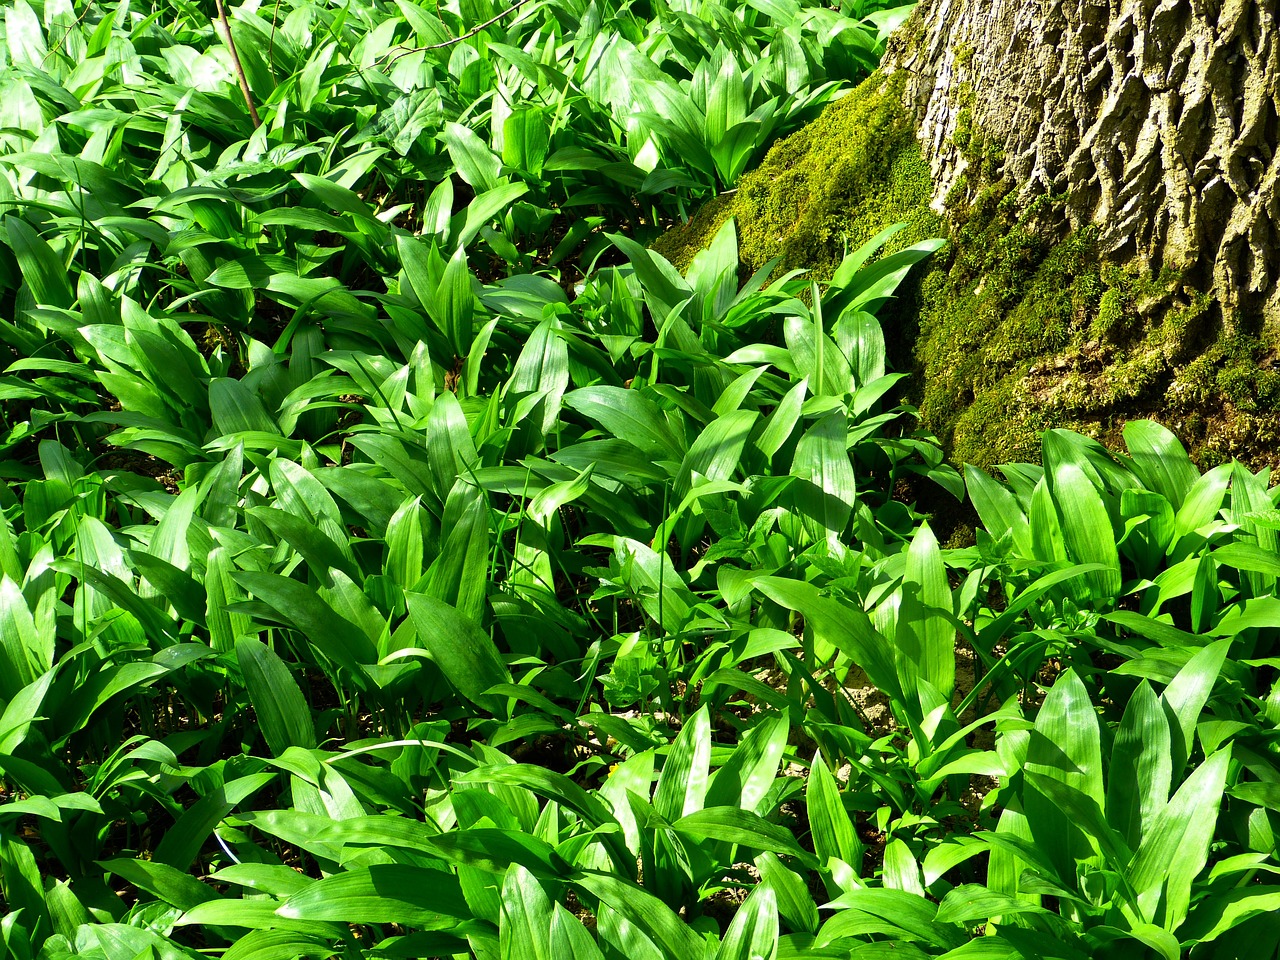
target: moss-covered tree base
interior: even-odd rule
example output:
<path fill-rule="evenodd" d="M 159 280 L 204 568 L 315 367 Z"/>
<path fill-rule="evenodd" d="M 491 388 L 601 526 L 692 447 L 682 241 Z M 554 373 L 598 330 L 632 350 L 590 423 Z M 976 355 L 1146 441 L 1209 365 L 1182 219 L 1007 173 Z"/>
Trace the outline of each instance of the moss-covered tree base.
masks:
<path fill-rule="evenodd" d="M 687 224 L 668 232 L 654 247 L 683 271 L 697 252 L 706 246 L 729 217 L 736 218 L 742 262 L 753 269 L 781 257 L 781 269 L 805 267 L 816 280 L 828 279 L 845 252 L 868 240 L 890 223 L 905 222 L 910 226 L 896 237 L 890 250 L 945 232 L 944 220 L 928 207 L 932 185 L 901 102 L 901 79 L 876 76 L 827 108 L 818 120 L 773 146 L 760 166 L 743 177 L 736 190 L 707 204 Z"/>
<path fill-rule="evenodd" d="M 1066 198 L 1046 196 L 1019 210 L 1007 186 L 958 184 L 949 195 L 945 218 L 929 206 L 934 190 L 901 99 L 901 79 L 876 75 L 825 111 L 812 125 L 775 145 L 759 168 L 743 178 L 736 191 L 705 206 L 689 223 L 664 235 L 655 248 L 683 270 L 731 215 L 738 225 L 743 266 L 753 270 L 778 257 L 781 269 L 807 268 L 818 281 L 829 277 L 842 255 L 893 223 L 906 222 L 891 250 L 933 236 L 948 236 L 952 245 L 912 282 L 895 308 L 882 313 L 890 343 L 898 342 L 900 360 L 914 368 L 913 392 L 926 426 L 941 437 L 953 460 L 984 466 L 1038 458 L 1040 431 L 1062 425 L 1117 443 L 1123 422 L 1143 416 L 1159 420 L 1178 432 L 1202 464 L 1237 457 L 1259 465 L 1280 463 L 1280 377 L 1274 345 L 1221 309 L 1172 270 L 1152 277 L 1101 260 L 1093 230 L 1067 231 L 1062 210 Z M 995 167 L 985 155 L 974 159 L 974 170 Z"/>

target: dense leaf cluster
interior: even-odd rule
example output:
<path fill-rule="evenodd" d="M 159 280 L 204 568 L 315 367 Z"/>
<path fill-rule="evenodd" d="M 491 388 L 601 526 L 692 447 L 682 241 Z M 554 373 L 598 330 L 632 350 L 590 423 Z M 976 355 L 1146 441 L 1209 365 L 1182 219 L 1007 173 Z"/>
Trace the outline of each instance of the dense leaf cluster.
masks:
<path fill-rule="evenodd" d="M 642 243 L 688 203 L 732 184 L 769 144 L 874 65 L 883 34 L 904 12 L 762 0 L 742 4 L 535 2 L 459 43 L 448 42 L 500 11 L 489 2 L 246 5 L 232 12 L 232 34 L 264 123 L 254 129 L 219 35 L 191 4 L 15 2 L 0 16 L 0 453 L 0 960 L 349 957 L 618 958 L 1268 956 L 1280 941 L 1276 847 L 1280 516 L 1267 478 L 1230 464 L 1201 474 L 1163 427 L 1131 423 L 1124 456 L 1065 430 L 1044 435 L 1042 463 L 958 474 L 895 396 L 877 311 L 937 241 L 880 256 L 896 227 L 846 255 L 824 290 L 770 264 L 745 277 L 731 220 L 683 274 Z M 943 547 L 919 504 L 967 501 L 981 520 L 972 547 Z"/>

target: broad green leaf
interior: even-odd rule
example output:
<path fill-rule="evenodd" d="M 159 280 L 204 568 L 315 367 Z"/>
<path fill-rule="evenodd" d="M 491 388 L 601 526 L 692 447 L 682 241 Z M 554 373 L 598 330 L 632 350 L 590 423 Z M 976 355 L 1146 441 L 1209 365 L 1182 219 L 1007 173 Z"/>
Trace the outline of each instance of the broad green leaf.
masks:
<path fill-rule="evenodd" d="M 857 502 L 857 483 L 846 445 L 847 418 L 843 411 L 837 410 L 822 418 L 801 437 L 797 445 L 790 473 L 808 483 L 795 488 L 800 509 L 824 531 L 824 536 L 838 538 L 846 528 Z"/>
<path fill-rule="evenodd" d="M 76 299 L 68 278 L 68 271 L 48 243 L 25 221 L 15 216 L 7 216 L 3 222 L 9 242 L 35 303 L 44 306 L 70 308 Z M 31 10 L 20 0 L 20 7 Z"/>
<path fill-rule="evenodd" d="M 216 826 L 239 804 L 276 778 L 276 773 L 260 773 L 238 778 L 211 790 L 185 811 L 174 825 L 166 831 L 153 853 L 153 861 L 167 865 L 181 871 L 187 871 L 199 855 L 201 849 Z"/>
<path fill-rule="evenodd" d="M 1143 681 L 1134 692 L 1125 710 L 1112 747 L 1106 803 L 1106 819 L 1119 832 L 1131 849 L 1137 849 L 1168 800 L 1172 775 L 1172 744 L 1169 724 L 1162 705 L 1148 683 Z"/>
<path fill-rule="evenodd" d="M 817 930 L 819 923 L 817 908 L 803 875 L 785 863 L 775 854 L 766 852 L 757 857 L 755 861 L 761 876 L 761 886 L 772 891 L 777 902 L 778 913 L 790 929 L 812 933 Z"/>
<path fill-rule="evenodd" d="M 820 862 L 835 858 L 856 868 L 860 865 L 864 848 L 857 837 L 851 815 L 843 805 L 837 784 L 821 755 L 816 753 L 810 769 L 805 798 L 812 844 Z"/>
<path fill-rule="evenodd" d="M 756 442 L 758 448 L 769 462 L 791 438 L 799 420 L 808 389 L 808 379 L 801 379 L 784 396 L 766 422 Z"/>
<path fill-rule="evenodd" d="M 812 859 L 798 844 L 789 830 L 748 811 L 728 806 L 702 808 L 686 815 L 670 824 L 673 830 L 697 839 L 712 839 L 763 851 L 789 854 L 807 862 Z"/>
<path fill-rule="evenodd" d="M 815 633 L 834 645 L 854 663 L 863 668 L 873 684 L 899 703 L 903 703 L 903 692 L 898 680 L 891 646 L 876 632 L 869 619 L 861 610 L 824 596 L 811 584 L 779 577 L 759 577 L 754 580 L 755 588 L 781 606 L 800 613 Z"/>
<path fill-rule="evenodd" d="M 921 880 L 920 867 L 910 849 L 901 838 L 894 837 L 885 845 L 882 869 L 882 882 L 886 888 L 906 891 L 923 897 L 925 893 Z"/>
<path fill-rule="evenodd" d="M 955 684 L 955 651 L 956 631 L 951 619 L 953 600 L 938 543 L 928 524 L 923 522 L 916 533 L 907 552 L 902 602 L 899 610 L 895 639 L 898 651 L 900 672 L 906 666 L 906 675 L 927 680 L 944 699 L 950 700 Z"/>
<path fill-rule="evenodd" d="M 1226 495 L 1232 472 L 1232 464 L 1223 464 L 1204 473 L 1192 484 L 1175 516 L 1176 535 L 1180 538 L 1213 522 L 1217 519 Z"/>
<path fill-rule="evenodd" d="M 274 756 L 280 756 L 291 746 L 309 749 L 316 747 L 316 738 L 310 710 L 302 693 L 283 661 L 269 647 L 254 639 L 245 637 L 236 641 L 235 647 L 237 658 L 245 679 L 245 686 L 268 747 Z"/>
<path fill-rule="evenodd" d="M 50 670 L 31 683 L 24 686 L 10 697 L 5 707 L 0 713 L 0 756 L 12 755 L 26 738 L 32 725 L 43 718 L 41 713 L 42 705 L 55 676 L 55 670 Z"/>
<path fill-rule="evenodd" d="M 693 442 L 680 465 L 676 479 L 676 494 L 682 498 L 693 486 L 695 475 L 713 481 L 730 479 L 739 468 L 743 450 L 751 430 L 760 415 L 754 411 L 738 410 L 715 419 Z"/>
<path fill-rule="evenodd" d="M 426 430 L 427 453 L 438 497 L 444 501 L 459 478 L 470 478 L 479 464 L 479 456 L 465 416 L 459 403 L 453 394 L 446 392 L 437 398 L 427 419 Z"/>
<path fill-rule="evenodd" d="M 36 682 L 37 677 L 52 668 L 53 648 L 51 643 L 45 643 L 19 586 L 5 574 L 0 574 L 0 699 L 11 700 L 20 690 Z"/>
<path fill-rule="evenodd" d="M 1156 818 L 1135 855 L 1129 871 L 1129 879 L 1138 897 L 1138 905 L 1147 922 L 1161 924 L 1166 930 L 1177 930 L 1187 915 L 1191 900 L 1193 882 L 1207 862 L 1231 759 L 1231 749 L 1230 745 L 1211 756 L 1188 777 Z"/>
<path fill-rule="evenodd" d="M 421 930 L 449 930 L 457 927 L 472 917 L 456 878 L 447 871 L 397 864 L 375 864 L 370 866 L 339 873 L 313 883 L 303 891 L 288 898 L 276 911 L 282 917 L 291 919 L 348 923 L 393 923 Z"/>
<path fill-rule="evenodd" d="M 1024 772 L 1028 787 L 1051 801 L 1096 846 L 1112 869 L 1121 870 L 1131 860 L 1132 852 L 1123 838 L 1107 821 L 1097 801 L 1074 787 L 1057 778 L 1028 770 Z"/>
<path fill-rule="evenodd" d="M 1063 537 L 1068 556 L 1078 563 L 1100 563 L 1105 570 L 1087 575 L 1086 579 L 1096 600 L 1108 600 L 1119 594 L 1121 583 L 1119 557 L 1110 517 L 1098 491 L 1082 469 L 1073 462 L 1059 464 L 1052 475 L 1052 493 L 1059 515 Z"/>
<path fill-rule="evenodd" d="M 572 876 L 572 882 L 592 897 L 607 905 L 644 931 L 669 957 L 702 957 L 703 942 L 682 919 L 663 902 L 646 891 L 613 875 L 594 871 L 583 871 Z"/>
<path fill-rule="evenodd" d="M 548 151 L 549 142 L 547 122 L 541 109 L 524 107 L 513 112 L 503 123 L 503 162 L 507 165 L 535 177 L 540 177 Z"/>
<path fill-rule="evenodd" d="M 418 593 L 405 593 L 411 620 L 421 643 L 455 689 L 469 701 L 483 705 L 492 712 L 500 712 L 504 706 L 502 699 L 486 695 L 486 691 L 493 686 L 512 682 L 512 677 L 492 639 L 473 621 L 448 604 L 434 597 Z"/>
<path fill-rule="evenodd" d="M 440 322 L 453 347 L 456 358 L 466 357 L 470 349 L 474 332 L 475 297 L 465 249 L 459 245 L 446 266 L 436 298 L 436 304 L 441 313 Z"/>
<path fill-rule="evenodd" d="M 849 933 L 856 933 L 872 918 L 881 923 L 876 933 L 886 933 L 899 939 L 921 942 L 942 949 L 957 946 L 968 938 L 959 929 L 948 924 L 936 922 L 937 907 L 926 898 L 903 891 L 869 887 L 863 887 L 846 892 L 826 906 L 836 909 L 835 915 L 824 924 L 819 934 L 819 940 L 824 942 Z"/>
<path fill-rule="evenodd" d="M 536 878 L 518 864 L 508 869 L 501 891 L 501 922 L 499 926 L 500 957 L 504 960 L 553 960 L 550 928 L 553 916 L 552 902 Z"/>
<path fill-rule="evenodd" d="M 703 808 L 708 788 L 711 743 L 709 711 L 705 705 L 688 719 L 667 754 L 654 795 L 653 804 L 659 815 L 670 823 Z"/>
<path fill-rule="evenodd" d="M 761 813 L 760 806 L 778 774 L 778 767 L 787 743 L 790 725 L 788 714 L 765 716 L 751 727 L 725 763 L 714 774 L 705 798 L 705 806 L 734 806 L 750 812 Z"/>
<path fill-rule="evenodd" d="M 1133 462 L 1134 470 L 1148 488 L 1162 495 L 1173 507 L 1175 511 L 1179 510 L 1200 476 L 1177 437 L 1161 425 L 1150 420 L 1128 421 L 1124 427 L 1123 434 Z"/>
<path fill-rule="evenodd" d="M 449 123 L 445 128 L 442 137 L 450 157 L 463 180 L 479 193 L 498 187 L 502 160 L 469 128 L 459 123 Z"/>
<path fill-rule="evenodd" d="M 777 899 L 772 889 L 764 885 L 759 885 L 750 894 L 735 915 L 719 946 L 714 960 L 772 960 L 778 953 L 779 916 Z"/>
<path fill-rule="evenodd" d="M 1182 930 L 1193 939 L 1203 942 L 1212 942 L 1252 918 L 1261 915 L 1272 915 L 1280 909 L 1280 886 L 1264 885 L 1247 887 L 1209 896 L 1198 905 L 1192 920 Z"/>
<path fill-rule="evenodd" d="M 274 419 L 269 416 L 260 398 L 251 392 L 241 381 L 219 378 L 211 381 L 209 385 L 209 403 L 215 429 L 223 436 L 253 432 L 278 435 L 280 431 Z"/>
<path fill-rule="evenodd" d="M 269 605 L 287 622 L 300 631 L 315 650 L 351 672 L 354 678 L 364 678 L 363 666 L 377 662 L 377 651 L 373 644 L 357 626 L 339 615 L 310 587 L 296 580 L 276 574 L 253 571 L 232 571 L 231 578 L 240 586 Z"/>
<path fill-rule="evenodd" d="M 1171 720 L 1177 721 L 1172 727 L 1171 761 L 1173 777 L 1181 776 L 1194 747 L 1194 734 L 1202 712 L 1218 680 L 1230 646 L 1230 640 L 1223 639 L 1212 643 L 1198 651 L 1178 673 L 1165 689 L 1161 699 L 1172 714 Z"/>
<path fill-rule="evenodd" d="M 190 910 L 198 904 L 219 898 L 214 890 L 182 871 L 163 863 L 131 858 L 120 858 L 107 861 L 100 861 L 98 865 L 137 887 L 182 910 Z"/>
<path fill-rule="evenodd" d="M 1026 515 L 1011 492 L 984 472 L 970 465 L 965 465 L 965 472 L 967 490 L 985 529 L 997 540 L 1009 532 L 1019 553 L 1025 557 L 1033 556 L 1030 528 Z"/>
<path fill-rule="evenodd" d="M 1026 771 L 1057 780 L 1079 791 L 1100 808 L 1105 804 L 1098 718 L 1086 687 L 1072 669 L 1060 676 L 1046 697 L 1036 718 L 1025 765 Z M 1052 800 L 1039 791 L 1029 791 L 1024 795 L 1023 809 L 1033 835 L 1061 876 L 1074 876 L 1074 860 L 1090 853 L 1071 817 Z"/>
<path fill-rule="evenodd" d="M 975 921 L 1028 913 L 1040 916 L 1051 916 L 1043 908 L 1004 894 L 994 892 L 978 884 L 964 884 L 949 891 L 939 904 L 936 919 L 939 923 L 959 923 L 972 927 Z"/>
<path fill-rule="evenodd" d="M 678 461 L 683 459 L 684 449 L 656 403 L 640 391 L 607 386 L 594 386 L 578 389 L 565 395 L 564 404 L 597 423 L 614 436 L 634 445 L 650 456 L 665 460 Z"/>

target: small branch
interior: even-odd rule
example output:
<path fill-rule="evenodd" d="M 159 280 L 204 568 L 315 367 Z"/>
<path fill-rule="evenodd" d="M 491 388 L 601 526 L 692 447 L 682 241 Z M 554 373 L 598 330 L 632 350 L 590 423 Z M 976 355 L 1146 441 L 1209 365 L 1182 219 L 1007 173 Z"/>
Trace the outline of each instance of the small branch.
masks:
<path fill-rule="evenodd" d="M 445 41 L 420 47 L 408 48 L 400 51 L 388 61 L 388 65 L 401 57 L 414 53 L 423 52 L 450 47 L 473 37 L 483 30 L 509 15 L 515 12 L 533 0 L 515 0 L 511 6 L 485 21 L 475 26 L 463 34 Z"/>
<path fill-rule="evenodd" d="M 215 0 L 217 13 L 238 80 L 241 92 L 255 129 L 260 127 L 261 121 L 254 102 L 252 96 L 243 67 L 233 40 L 225 6 L 223 0 Z"/>

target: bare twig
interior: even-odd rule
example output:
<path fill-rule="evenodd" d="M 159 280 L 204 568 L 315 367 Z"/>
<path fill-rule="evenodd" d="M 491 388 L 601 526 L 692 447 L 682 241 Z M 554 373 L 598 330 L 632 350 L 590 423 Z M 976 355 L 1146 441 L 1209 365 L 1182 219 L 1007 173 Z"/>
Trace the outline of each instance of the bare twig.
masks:
<path fill-rule="evenodd" d="M 448 47 L 469 39 L 488 27 L 530 3 L 533 0 L 515 0 L 508 8 L 487 20 L 473 27 L 465 33 L 441 42 L 419 47 L 408 48 L 400 51 L 388 61 L 388 65 L 402 57 L 413 53 L 424 52 Z"/>
<path fill-rule="evenodd" d="M 255 129 L 261 126 L 261 121 L 254 102 L 252 96 L 243 67 L 233 40 L 225 6 L 223 0 L 215 0 L 217 13 L 223 32 L 225 41 L 229 50 L 242 94 Z"/>
<path fill-rule="evenodd" d="M 277 23 L 280 4 L 280 0 L 276 0 L 272 16 L 272 24 L 267 59 L 268 67 L 272 75 L 273 82 L 278 82 L 274 70 L 274 44 L 277 27 Z"/>

